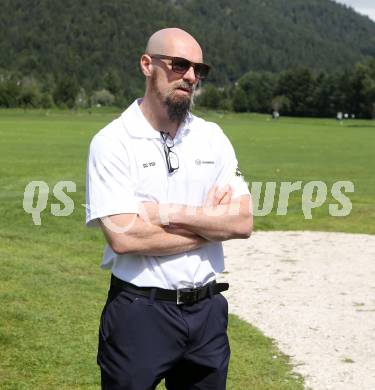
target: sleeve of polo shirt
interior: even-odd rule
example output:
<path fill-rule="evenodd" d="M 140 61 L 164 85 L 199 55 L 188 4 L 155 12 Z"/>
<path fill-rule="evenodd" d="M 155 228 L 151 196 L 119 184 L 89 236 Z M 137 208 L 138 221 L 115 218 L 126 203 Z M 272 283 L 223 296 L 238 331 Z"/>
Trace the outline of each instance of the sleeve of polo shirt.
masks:
<path fill-rule="evenodd" d="M 231 186 L 233 193 L 232 197 L 235 198 L 245 195 L 250 194 L 247 183 L 246 183 L 242 174 L 239 168 L 237 159 L 232 145 L 228 138 L 220 127 L 218 127 L 217 145 L 215 145 L 215 148 L 218 153 L 217 158 L 219 171 L 217 176 L 216 183 L 220 188 L 228 184 Z"/>
<path fill-rule="evenodd" d="M 128 155 L 125 147 L 118 141 L 102 135 L 96 135 L 91 142 L 87 165 L 86 186 L 86 222 L 87 226 L 98 226 L 98 218 L 116 214 L 129 213 L 138 213 L 138 203 L 134 193 L 134 183 L 130 175 L 130 165 Z"/>

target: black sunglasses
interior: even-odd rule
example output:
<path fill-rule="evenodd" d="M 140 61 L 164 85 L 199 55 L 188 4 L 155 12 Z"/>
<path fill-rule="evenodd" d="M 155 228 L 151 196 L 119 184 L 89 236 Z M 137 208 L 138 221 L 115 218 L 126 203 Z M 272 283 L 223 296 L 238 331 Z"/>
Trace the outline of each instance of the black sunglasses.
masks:
<path fill-rule="evenodd" d="M 195 63 L 188 60 L 184 58 L 165 55 L 159 54 L 151 54 L 149 55 L 151 58 L 171 60 L 172 72 L 181 74 L 185 74 L 191 67 L 193 67 L 195 75 L 198 79 L 202 80 L 206 78 L 210 70 L 210 66 L 206 64 L 202 63 Z"/>
<path fill-rule="evenodd" d="M 173 173 L 175 171 L 179 168 L 179 160 L 177 154 L 171 150 L 174 146 L 174 142 L 172 138 L 170 138 L 168 134 L 163 132 L 160 132 L 163 144 L 163 147 L 166 159 L 168 171 L 169 173 Z"/>

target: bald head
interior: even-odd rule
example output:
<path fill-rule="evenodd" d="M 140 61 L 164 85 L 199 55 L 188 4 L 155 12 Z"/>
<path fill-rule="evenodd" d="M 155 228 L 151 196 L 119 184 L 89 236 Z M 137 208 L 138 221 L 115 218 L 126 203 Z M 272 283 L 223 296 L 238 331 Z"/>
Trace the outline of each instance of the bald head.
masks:
<path fill-rule="evenodd" d="M 167 28 L 158 31 L 153 34 L 148 41 L 146 49 L 146 53 L 151 54 L 161 54 L 186 58 L 194 62 L 201 62 L 203 58 L 202 50 L 199 44 L 195 39 L 195 38 L 185 31 L 178 28 Z"/>

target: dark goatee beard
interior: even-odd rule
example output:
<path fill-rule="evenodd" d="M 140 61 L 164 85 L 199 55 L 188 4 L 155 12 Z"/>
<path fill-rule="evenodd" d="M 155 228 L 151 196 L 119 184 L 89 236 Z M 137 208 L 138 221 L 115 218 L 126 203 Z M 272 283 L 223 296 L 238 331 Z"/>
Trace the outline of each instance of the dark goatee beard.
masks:
<path fill-rule="evenodd" d="M 162 103 L 166 106 L 168 118 L 173 122 L 181 123 L 185 120 L 188 113 L 193 106 L 193 100 L 194 94 L 189 97 L 188 96 L 177 98 L 173 96 L 173 91 L 170 92 L 169 96 L 163 97 L 157 84 L 157 74 L 153 73 L 151 77 L 151 84 L 152 88 Z M 181 82 L 178 87 L 183 88 L 190 91 L 194 93 L 195 87 L 191 84 L 186 82 Z"/>
<path fill-rule="evenodd" d="M 186 98 L 184 99 L 174 100 L 170 97 L 167 97 L 164 102 L 167 108 L 167 111 L 169 119 L 173 122 L 182 123 L 186 118 L 186 117 L 192 106 L 192 99 Z"/>

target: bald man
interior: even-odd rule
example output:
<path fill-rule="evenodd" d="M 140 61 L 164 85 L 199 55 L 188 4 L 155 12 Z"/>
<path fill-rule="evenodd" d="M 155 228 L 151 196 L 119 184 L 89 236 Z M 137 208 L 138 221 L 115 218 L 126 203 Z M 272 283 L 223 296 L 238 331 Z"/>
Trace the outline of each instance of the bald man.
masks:
<path fill-rule="evenodd" d="M 252 228 L 252 219 L 250 195 L 239 169 L 234 151 L 228 139 L 218 125 L 195 116 L 191 113 L 192 99 L 198 82 L 206 78 L 210 68 L 204 61 L 201 47 L 191 35 L 177 28 L 167 28 L 154 33 L 148 41 L 145 53 L 141 56 L 140 67 L 146 79 L 145 95 L 126 109 L 122 115 L 96 134 L 90 145 L 87 174 L 87 226 L 100 226 L 107 241 L 101 267 L 112 270 L 108 298 L 102 313 L 99 331 L 98 363 L 101 370 L 102 389 L 121 390 L 153 390 L 163 378 L 168 390 L 225 390 L 230 351 L 226 332 L 228 316 L 227 300 L 220 293 L 228 288 L 228 284 L 216 282 L 216 276 L 224 270 L 222 241 L 235 238 L 249 238 Z"/>

